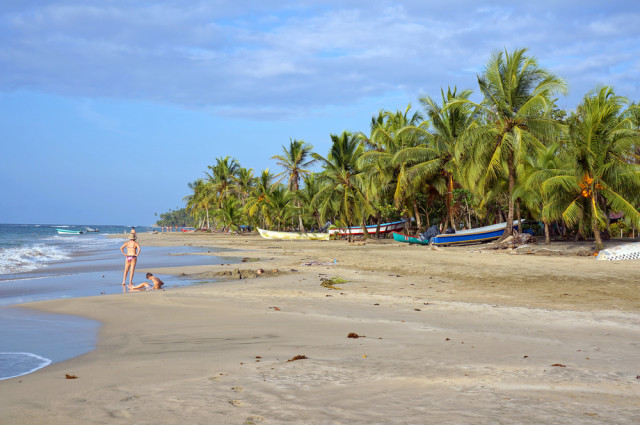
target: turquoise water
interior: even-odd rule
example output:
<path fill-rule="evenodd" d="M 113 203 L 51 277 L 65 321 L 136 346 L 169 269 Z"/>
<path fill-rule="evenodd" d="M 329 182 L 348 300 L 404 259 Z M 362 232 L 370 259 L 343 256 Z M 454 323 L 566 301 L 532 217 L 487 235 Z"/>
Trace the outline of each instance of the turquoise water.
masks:
<path fill-rule="evenodd" d="M 22 303 L 55 299 L 114 294 L 123 294 L 122 277 L 124 258 L 119 249 L 123 242 L 121 238 L 108 238 L 107 235 L 129 233 L 131 226 L 99 225 L 37 224 L 33 225 L 0 224 L 0 380 L 23 375 L 39 369 L 53 362 L 61 361 L 89 352 L 94 348 L 100 323 L 79 317 L 40 313 L 29 309 L 17 308 Z M 198 252 L 200 248 L 184 247 L 143 247 L 136 269 L 152 269 L 169 265 L 174 266 L 210 264 L 221 264 L 219 257 L 196 255 L 179 255 Z M 194 282 L 155 272 L 165 283 L 165 289 L 194 284 Z M 55 229 L 81 230 L 87 227 L 98 228 L 100 233 L 61 235 Z M 137 272 L 133 282 L 143 282 L 144 276 Z M 136 227 L 137 233 L 146 232 L 152 228 Z"/>

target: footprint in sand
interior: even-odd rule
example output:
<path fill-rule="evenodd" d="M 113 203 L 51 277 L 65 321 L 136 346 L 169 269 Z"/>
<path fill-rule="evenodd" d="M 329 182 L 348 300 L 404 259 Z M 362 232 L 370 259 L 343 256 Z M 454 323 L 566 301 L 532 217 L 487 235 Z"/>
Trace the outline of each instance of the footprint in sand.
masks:
<path fill-rule="evenodd" d="M 244 390 L 244 388 L 242 387 L 232 387 L 231 389 L 236 392 L 243 392 Z"/>
<path fill-rule="evenodd" d="M 229 403 L 234 406 L 236 407 L 240 407 L 244 404 L 239 400 L 230 400 Z"/>

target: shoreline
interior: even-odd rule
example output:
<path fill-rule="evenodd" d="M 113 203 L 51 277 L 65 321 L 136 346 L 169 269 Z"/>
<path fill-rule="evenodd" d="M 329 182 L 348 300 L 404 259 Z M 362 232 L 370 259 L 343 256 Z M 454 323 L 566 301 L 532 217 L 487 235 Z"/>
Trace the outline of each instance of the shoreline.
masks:
<path fill-rule="evenodd" d="M 239 249 L 228 256 L 247 260 L 239 264 L 139 269 L 135 272 L 183 275 L 204 281 L 231 273 L 225 280 L 211 284 L 137 293 L 41 302 L 20 306 L 82 316 L 103 322 L 95 351 L 15 379 L 0 381 L 1 422 L 16 423 L 150 423 L 182 421 L 193 423 L 408 423 L 440 422 L 599 423 L 633 423 L 638 421 L 637 342 L 640 338 L 640 304 L 635 262 L 597 262 L 591 257 L 515 255 L 474 252 L 474 246 L 436 250 L 384 241 L 349 244 L 343 241 L 270 241 L 253 235 L 233 236 L 202 234 L 140 234 L 141 246 L 185 246 Z M 336 289 L 321 286 L 322 279 L 341 278 L 347 282 L 333 284 Z M 262 267 L 269 275 L 249 279 L 241 278 Z M 65 380 L 65 373 L 76 375 L 79 379 Z M 299 354 L 309 358 L 288 362 Z M 346 338 L 352 332 L 362 338 Z"/>

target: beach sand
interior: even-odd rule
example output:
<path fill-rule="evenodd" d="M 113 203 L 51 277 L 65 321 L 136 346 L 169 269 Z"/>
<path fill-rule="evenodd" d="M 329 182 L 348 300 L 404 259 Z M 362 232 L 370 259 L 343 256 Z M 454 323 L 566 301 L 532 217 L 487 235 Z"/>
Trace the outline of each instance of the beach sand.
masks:
<path fill-rule="evenodd" d="M 435 250 L 384 240 L 350 244 L 344 241 L 268 241 L 255 235 L 241 236 L 163 233 L 138 235 L 142 248 L 153 245 L 211 247 L 211 255 L 220 255 L 219 248 L 229 249 L 230 262 L 223 265 L 137 270 L 137 277 L 145 273 L 188 275 L 197 280 L 226 279 L 217 283 L 164 290 L 33 303 L 28 306 L 49 312 L 79 315 L 103 322 L 97 348 L 90 353 L 15 379 L 0 381 L 0 424 L 439 424 L 552 423 L 593 424 L 640 424 L 640 299 L 637 261 L 601 262 L 587 256 L 567 255 L 570 250 L 553 246 L 565 255 L 511 255 L 505 251 L 486 251 L 470 246 Z M 321 286 L 325 279 L 338 278 L 347 281 Z M 266 272 L 255 278 L 258 267 Z"/>

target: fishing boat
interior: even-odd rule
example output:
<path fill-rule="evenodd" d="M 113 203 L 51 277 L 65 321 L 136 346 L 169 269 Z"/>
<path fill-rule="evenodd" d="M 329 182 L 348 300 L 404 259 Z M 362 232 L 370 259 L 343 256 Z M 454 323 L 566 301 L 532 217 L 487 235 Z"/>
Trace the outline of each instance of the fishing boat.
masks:
<path fill-rule="evenodd" d="M 500 238 L 504 232 L 507 222 L 471 229 L 458 231 L 452 234 L 440 234 L 432 238 L 431 242 L 435 245 L 468 244 L 486 242 Z M 518 229 L 518 221 L 514 219 L 513 226 L 514 231 Z"/>
<path fill-rule="evenodd" d="M 328 233 L 306 232 L 288 232 L 267 230 L 258 228 L 258 230 L 261 236 L 266 239 L 293 240 L 329 240 L 330 234 Z"/>
<path fill-rule="evenodd" d="M 431 243 L 442 246 L 444 245 L 482 243 L 497 239 L 503 234 L 507 223 L 505 222 L 488 226 L 465 230 L 461 230 L 451 234 L 439 234 L 428 240 L 421 241 L 417 236 L 411 236 L 393 232 L 394 241 L 416 244 L 427 245 Z M 513 221 L 513 229 L 518 230 L 518 220 Z"/>
<path fill-rule="evenodd" d="M 329 229 L 329 234 L 350 235 L 363 235 L 364 233 L 362 226 L 358 226 L 356 227 Z M 389 233 L 400 230 L 404 228 L 404 221 L 398 221 L 396 222 L 385 223 L 380 225 L 380 233 L 382 234 Z M 373 225 L 369 225 L 365 227 L 368 234 L 376 234 L 377 224 Z"/>
<path fill-rule="evenodd" d="M 60 234 L 65 235 L 78 234 L 82 234 L 85 233 L 81 230 L 74 230 L 60 229 L 56 229 L 57 233 Z"/>
<path fill-rule="evenodd" d="M 596 260 L 606 260 L 610 261 L 627 260 L 636 260 L 640 259 L 640 241 L 635 243 L 629 243 L 601 250 L 597 255 Z"/>
<path fill-rule="evenodd" d="M 92 228 L 89 227 L 85 228 L 85 231 L 88 232 L 99 232 L 99 229 L 95 228 Z"/>
<path fill-rule="evenodd" d="M 392 234 L 395 241 L 408 243 L 413 244 L 427 245 L 429 244 L 429 240 L 421 240 L 416 236 L 411 236 L 403 234 L 397 232 L 393 232 Z"/>

